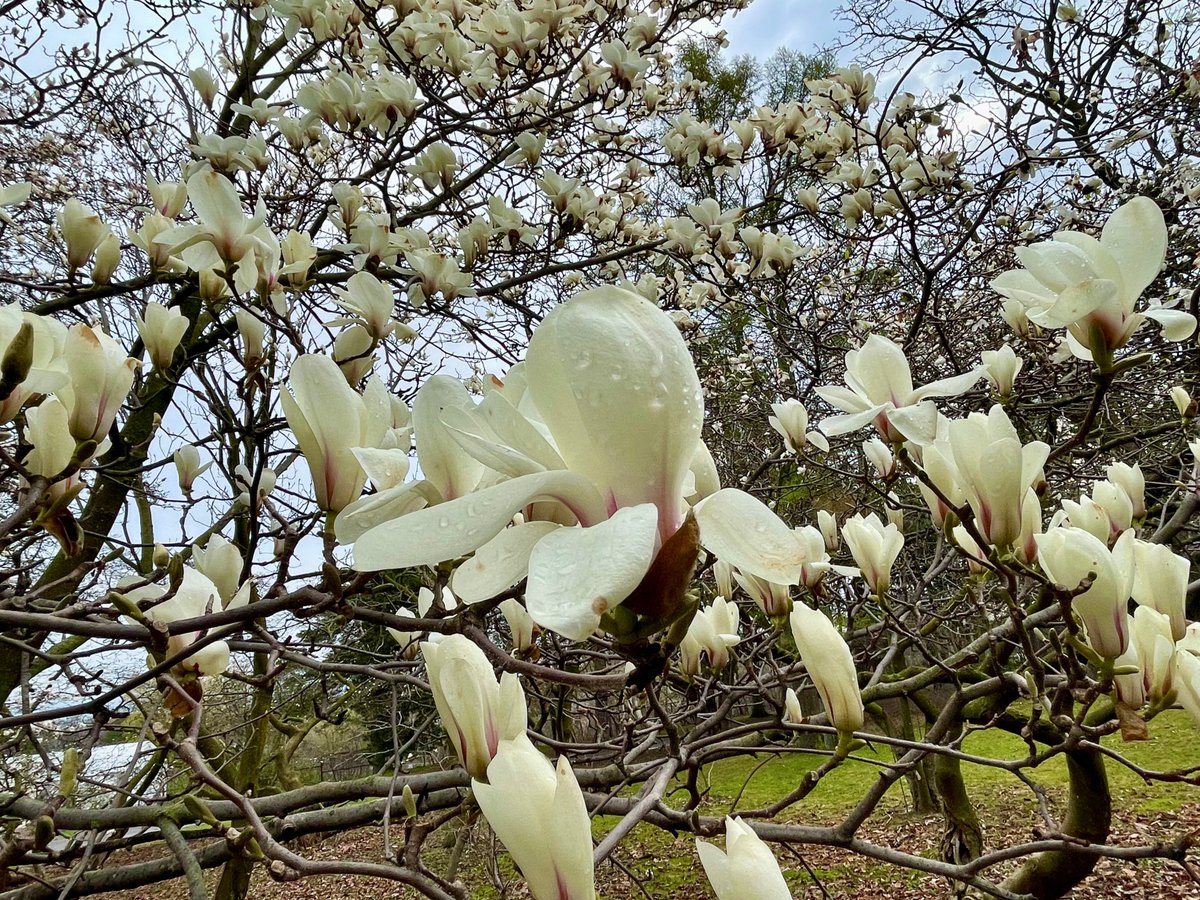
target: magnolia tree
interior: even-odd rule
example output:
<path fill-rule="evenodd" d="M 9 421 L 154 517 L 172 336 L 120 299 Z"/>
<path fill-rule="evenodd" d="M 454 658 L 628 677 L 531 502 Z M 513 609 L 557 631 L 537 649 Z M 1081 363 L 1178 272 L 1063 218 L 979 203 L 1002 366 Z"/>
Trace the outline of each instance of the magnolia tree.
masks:
<path fill-rule="evenodd" d="M 756 96 L 751 63 L 725 64 L 704 32 L 735 3 L 270 1 L 203 7 L 72 5 L 78 48 L 20 3 L 0 90 L 12 124 L 0 185 L 0 413 L 4 472 L 0 668 L 5 897 L 29 900 L 125 890 L 180 877 L 190 897 L 245 898 L 257 867 L 284 882 L 327 873 L 393 880 L 432 898 L 465 897 L 464 859 L 478 853 L 499 888 L 518 877 L 534 898 L 588 898 L 646 827 L 696 835 L 696 854 L 718 899 L 790 896 L 774 847 L 834 846 L 997 898 L 1064 897 L 1101 860 L 1169 859 L 1192 871 L 1188 833 L 1115 838 L 1108 770 L 1124 766 L 1144 779 L 1195 783 L 1193 771 L 1151 771 L 1124 758 L 1119 740 L 1154 740 L 1154 717 L 1179 706 L 1200 724 L 1200 627 L 1190 623 L 1200 486 L 1191 394 L 1197 361 L 1195 23 L 1168 8 L 876 8 L 842 57 L 775 57 L 787 71 Z M 721 759 L 801 752 L 822 761 L 765 806 L 716 807 L 701 775 Z M 1010 772 L 1040 800 L 1036 839 L 1012 843 L 986 836 L 961 771 L 964 762 Z M 869 835 L 888 790 L 908 780 L 915 803 L 944 817 L 942 853 L 934 858 Z M 832 771 L 866 762 L 876 767 L 848 812 L 832 825 L 806 815 L 805 800 Z M 356 736 L 372 772 L 342 779 L 303 761 L 340 731 Z M 381 835 L 358 859 L 308 853 L 298 839 L 368 826 Z M 964 749 L 967 736 L 988 729 L 1020 736 L 1025 755 L 997 760 Z M 1066 806 L 1048 802 L 1037 768 L 1066 759 Z M 125 753 L 115 772 L 96 769 L 114 740 Z M 207 58 L 186 43 L 217 26 Z"/>

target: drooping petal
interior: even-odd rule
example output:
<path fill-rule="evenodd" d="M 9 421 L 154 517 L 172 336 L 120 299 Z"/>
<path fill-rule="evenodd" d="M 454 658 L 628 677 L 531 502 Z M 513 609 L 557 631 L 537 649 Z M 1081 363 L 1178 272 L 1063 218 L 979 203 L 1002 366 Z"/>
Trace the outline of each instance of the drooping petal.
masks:
<path fill-rule="evenodd" d="M 760 501 L 743 491 L 727 488 L 712 495 L 694 509 L 700 528 L 702 545 L 718 558 L 740 570 L 778 584 L 795 584 L 799 582 L 807 557 L 804 546 L 791 528 Z"/>
<path fill-rule="evenodd" d="M 476 550 L 500 532 L 518 511 L 536 500 L 556 500 L 562 503 L 585 525 L 605 519 L 605 504 L 589 481 L 576 473 L 561 470 L 523 476 L 432 507 L 417 511 L 369 529 L 354 543 L 355 567 L 360 572 L 434 564 L 459 557 Z"/>
<path fill-rule="evenodd" d="M 527 575 L 530 555 L 536 544 L 546 535 L 562 526 L 552 522 L 532 521 L 505 529 L 477 550 L 474 555 L 457 568 L 450 581 L 451 590 L 465 603 L 471 604 L 492 598 L 516 584 Z"/>
<path fill-rule="evenodd" d="M 888 418 L 889 424 L 906 439 L 922 446 L 930 444 L 936 440 L 939 420 L 939 410 L 931 400 L 913 405 L 889 411 Z"/>
<path fill-rule="evenodd" d="M 986 373 L 982 367 L 978 367 L 968 372 L 931 382 L 913 391 L 909 399 L 912 404 L 926 398 L 939 397 L 950 397 L 960 395 L 974 386 Z"/>
<path fill-rule="evenodd" d="M 443 425 L 447 432 L 463 451 L 486 467 L 507 477 L 516 477 L 545 470 L 542 465 L 524 454 L 499 442 L 495 436 L 484 432 L 489 431 L 475 416 L 463 409 L 449 407 L 443 411 Z"/>
<path fill-rule="evenodd" d="M 1183 341 L 1190 337 L 1197 327 L 1196 318 L 1189 313 L 1179 310 L 1152 307 L 1143 313 L 1145 318 L 1153 320 L 1160 325 L 1164 339 L 1173 342 Z"/>
<path fill-rule="evenodd" d="M 384 490 L 395 487 L 403 483 L 411 468 L 411 461 L 407 452 L 397 449 L 381 449 L 369 447 L 358 447 L 350 449 L 376 490 Z"/>
<path fill-rule="evenodd" d="M 604 613 L 620 605 L 641 582 L 655 558 L 658 520 L 658 511 L 652 503 L 619 509 L 609 520 L 588 528 L 564 528 L 547 535 L 538 542 L 530 556 L 526 601 L 528 611 L 536 623 L 573 640 L 585 640 L 596 630 Z"/>
<path fill-rule="evenodd" d="M 1015 300 L 1027 307 L 1039 308 L 1051 305 L 1056 296 L 1031 273 L 1023 269 L 1015 269 L 1003 272 L 990 282 L 991 288 L 1001 295 Z"/>
<path fill-rule="evenodd" d="M 1109 280 L 1123 287 L 1125 280 L 1118 261 L 1100 241 L 1090 235 L 1074 231 L 1062 231 L 1054 233 L 1053 241 L 1071 245 L 1082 251 L 1087 257 L 1096 274 L 1101 278 Z"/>
<path fill-rule="evenodd" d="M 861 413 L 869 409 L 876 410 L 881 409 L 879 405 L 873 406 L 858 394 L 848 388 L 838 385 L 824 385 L 816 388 L 815 392 L 832 405 L 848 413 Z"/>
<path fill-rule="evenodd" d="M 835 415 L 822 420 L 819 427 L 826 436 L 833 437 L 852 432 L 871 424 L 880 414 L 889 413 L 894 407 L 890 403 L 873 407 L 857 413 L 841 415 Z"/>
<path fill-rule="evenodd" d="M 1073 285 L 1083 281 L 1097 278 L 1099 274 L 1086 253 L 1078 247 L 1062 242 L 1052 240 L 1016 249 L 1016 255 L 1025 268 L 1042 284 L 1056 292 L 1060 292 Z"/>
<path fill-rule="evenodd" d="M 509 400 L 507 394 L 499 390 L 487 392 L 478 408 L 478 413 L 498 437 L 510 447 L 537 462 L 545 469 L 558 469 L 565 468 L 562 458 L 554 447 L 538 430 Z"/>

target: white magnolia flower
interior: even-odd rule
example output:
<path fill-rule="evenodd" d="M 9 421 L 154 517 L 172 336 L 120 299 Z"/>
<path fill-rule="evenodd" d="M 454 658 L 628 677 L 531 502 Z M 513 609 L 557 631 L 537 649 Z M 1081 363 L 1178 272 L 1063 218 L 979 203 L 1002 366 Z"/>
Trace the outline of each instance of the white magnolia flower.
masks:
<path fill-rule="evenodd" d="M 862 730 L 864 718 L 864 709 L 858 684 L 857 672 L 850 649 L 841 634 L 825 614 L 802 603 L 797 603 L 793 609 L 790 618 L 791 631 L 807 671 L 821 697 L 830 721 L 840 731 L 851 732 Z"/>
<path fill-rule="evenodd" d="M 729 650 L 740 642 L 739 629 L 739 611 L 735 603 L 718 596 L 711 605 L 696 613 L 680 646 L 681 668 L 687 677 L 692 678 L 700 673 L 703 659 L 707 659 L 708 666 L 715 672 L 721 671 L 729 662 Z"/>
<path fill-rule="evenodd" d="M 582 792 L 567 759 L 562 756 L 555 767 L 523 734 L 514 740 L 502 740 L 486 772 L 487 781 L 475 780 L 472 785 L 475 798 L 489 825 L 503 844 L 527 881 L 533 900 L 595 900 L 594 873 L 592 854 L 591 824 Z"/>
<path fill-rule="evenodd" d="M 718 900 L 791 900 L 791 894 L 772 851 L 742 819 L 726 817 L 726 844 L 724 852 L 714 845 L 700 840 L 696 841 L 697 851 L 706 874 Z"/>
<path fill-rule="evenodd" d="M 805 406 L 799 401 L 792 398 L 781 403 L 772 403 L 773 415 L 768 418 L 768 422 L 784 439 L 785 445 L 790 452 L 799 453 L 807 442 L 824 451 L 829 451 L 829 444 L 825 437 L 818 432 L 807 432 L 808 415 Z"/>
<path fill-rule="evenodd" d="M 969 390 L 984 374 L 983 369 L 975 369 L 963 374 L 932 382 L 914 389 L 910 367 L 902 349 L 892 341 L 879 335 L 871 335 L 860 349 L 848 351 L 845 358 L 845 387 L 830 385 L 818 387 L 816 393 L 846 414 L 830 417 L 821 423 L 820 430 L 830 436 L 848 433 L 873 423 L 883 438 L 893 444 L 906 438 L 889 420 L 889 414 L 898 409 L 913 407 L 932 397 L 956 396 Z"/>
<path fill-rule="evenodd" d="M 703 413 L 700 383 L 686 345 L 668 315 L 637 294 L 613 287 L 583 292 L 553 311 L 534 333 L 520 377 L 524 384 L 516 408 L 503 391 L 490 391 L 479 406 L 449 411 L 453 403 L 437 403 L 423 420 L 413 409 L 420 465 L 429 480 L 453 486 L 454 499 L 377 524 L 355 542 L 355 567 L 368 571 L 438 563 L 479 551 L 494 540 L 504 542 L 509 566 L 496 567 L 492 587 L 473 594 L 493 596 L 528 574 L 526 607 L 536 623 L 578 641 L 591 636 L 607 614 L 635 596 L 625 611 L 654 617 L 669 612 L 653 607 L 665 597 L 656 579 L 666 578 L 682 593 L 697 554 L 697 541 L 740 571 L 785 585 L 799 582 L 806 550 L 794 532 L 756 499 L 738 490 L 720 489 L 697 504 L 692 521 L 685 498 L 697 490 L 696 464 Z M 449 480 L 463 469 L 462 454 L 507 477 L 497 483 Z M 514 515 L 534 503 L 542 533 L 529 529 L 534 520 L 509 529 Z M 647 577 L 650 587 L 636 593 Z"/>
<path fill-rule="evenodd" d="M 1034 537 L 1038 550 L 1038 561 L 1049 579 L 1062 590 L 1075 591 L 1089 575 L 1094 579 L 1089 587 L 1072 598 L 1072 607 L 1083 622 L 1089 644 L 1103 657 L 1115 660 L 1127 650 L 1128 638 L 1127 607 L 1134 581 L 1134 536 L 1132 531 L 1126 531 L 1110 550 L 1102 541 L 1088 532 L 1079 528 L 1059 526 Z"/>
<path fill-rule="evenodd" d="M 842 528 L 842 535 L 863 577 L 874 594 L 881 595 L 886 592 L 890 584 L 891 569 L 904 545 L 904 536 L 895 524 L 884 525 L 874 512 L 865 517 L 857 513 L 845 522 Z"/>
<path fill-rule="evenodd" d="M 1137 300 L 1158 274 L 1166 255 L 1168 231 L 1160 208 L 1148 197 L 1136 197 L 1117 209 L 1103 227 L 1100 239 L 1075 231 L 1056 232 L 1052 240 L 1018 249 L 1017 255 L 1025 269 L 1007 271 L 992 281 L 993 290 L 1023 305 L 1030 320 L 1049 328 L 1068 328 L 1068 342 L 1073 354 L 1089 360 L 1095 354 L 1107 356 L 1127 343 L 1144 319 L 1158 320 L 1168 341 L 1183 341 L 1196 329 L 1196 321 L 1189 313 L 1155 306 L 1135 313 Z"/>

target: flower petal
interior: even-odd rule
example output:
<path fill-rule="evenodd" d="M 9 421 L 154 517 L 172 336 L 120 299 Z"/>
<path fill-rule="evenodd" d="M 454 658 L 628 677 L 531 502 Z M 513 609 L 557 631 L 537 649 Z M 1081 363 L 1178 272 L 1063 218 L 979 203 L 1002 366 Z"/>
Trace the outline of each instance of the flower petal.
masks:
<path fill-rule="evenodd" d="M 1158 274 L 1166 255 L 1168 232 L 1161 209 L 1149 197 L 1133 198 L 1113 213 L 1102 229 L 1101 244 L 1115 259 L 1122 273 L 1125 291 L 1131 302 L 1146 289 Z"/>
<path fill-rule="evenodd" d="M 478 413 L 496 435 L 510 447 L 537 462 L 545 469 L 558 469 L 565 468 L 562 458 L 553 446 L 531 422 L 514 407 L 505 394 L 498 389 L 487 393 L 478 407 Z"/>
<path fill-rule="evenodd" d="M 474 414 L 460 408 L 449 407 L 442 411 L 443 428 L 464 452 L 489 469 L 511 478 L 543 471 L 545 467 L 524 454 L 501 443 L 495 436 L 484 433 L 485 429 Z"/>
<path fill-rule="evenodd" d="M 1144 317 L 1155 321 L 1161 326 L 1163 338 L 1168 341 L 1175 342 L 1185 341 L 1196 330 L 1197 324 L 1195 317 L 1184 311 L 1152 307 L 1144 312 Z"/>
<path fill-rule="evenodd" d="M 580 293 L 551 312 L 533 334 L 525 361 L 529 392 L 569 469 L 587 476 L 608 499 L 610 509 L 652 502 L 659 508 L 662 534 L 672 534 L 683 521 L 683 484 L 699 439 L 703 416 L 702 392 L 690 352 L 668 315 L 637 294 L 610 286 Z"/>
<path fill-rule="evenodd" d="M 457 568 L 450 581 L 451 591 L 465 603 L 471 604 L 492 598 L 516 584 L 527 575 L 530 553 L 541 539 L 562 526 L 552 522 L 534 521 L 506 528 L 477 550 L 473 556 Z"/>
<path fill-rule="evenodd" d="M 1042 309 L 1029 311 L 1029 317 L 1039 324 L 1049 327 L 1067 327 L 1101 307 L 1115 302 L 1118 296 L 1118 288 L 1116 284 L 1105 279 L 1096 278 L 1070 286 L 1061 292 L 1052 306 Z"/>
<path fill-rule="evenodd" d="M 589 524 L 604 520 L 606 511 L 603 500 L 588 480 L 573 472 L 555 471 L 522 476 L 444 503 L 408 514 L 370 529 L 354 543 L 355 570 L 372 571 L 433 564 L 460 557 L 481 547 L 507 526 L 515 513 L 536 500 L 557 500 L 564 504 L 582 523 Z"/>
<path fill-rule="evenodd" d="M 442 496 L 448 499 L 462 496 L 473 490 L 479 482 L 483 467 L 478 461 L 463 451 L 444 425 L 443 414 L 446 409 L 457 407 L 470 411 L 474 411 L 474 403 L 459 380 L 443 375 L 434 375 L 415 394 L 412 410 L 412 421 L 416 436 L 417 454 L 422 473 L 437 487 Z"/>
<path fill-rule="evenodd" d="M 873 422 L 880 413 L 888 412 L 894 408 L 891 403 L 869 408 L 861 412 L 843 415 L 835 415 L 822 420 L 818 427 L 827 437 L 834 437 L 849 433 L 865 427 Z"/>
<path fill-rule="evenodd" d="M 720 559 L 745 573 L 750 573 L 771 582 L 788 585 L 798 583 L 807 555 L 795 532 L 764 504 L 746 492 L 728 487 L 712 495 L 694 509 L 700 528 L 702 545 Z"/>
<path fill-rule="evenodd" d="M 440 502 L 441 498 L 434 486 L 426 480 L 399 485 L 360 497 L 345 507 L 334 520 L 335 536 L 340 544 L 354 543 L 364 534 L 374 528 Z"/>
<path fill-rule="evenodd" d="M 654 560 L 659 512 L 653 503 L 619 509 L 609 520 L 588 528 L 564 528 L 547 535 L 535 546 L 530 558 L 526 602 L 528 612 L 536 623 L 573 640 L 585 640 L 599 627 L 601 615 L 619 605 L 640 583 Z"/>
<path fill-rule="evenodd" d="M 928 383 L 910 393 L 909 402 L 914 403 L 926 398 L 957 396 L 969 390 L 986 374 L 986 370 L 981 366 L 967 372 Z"/>

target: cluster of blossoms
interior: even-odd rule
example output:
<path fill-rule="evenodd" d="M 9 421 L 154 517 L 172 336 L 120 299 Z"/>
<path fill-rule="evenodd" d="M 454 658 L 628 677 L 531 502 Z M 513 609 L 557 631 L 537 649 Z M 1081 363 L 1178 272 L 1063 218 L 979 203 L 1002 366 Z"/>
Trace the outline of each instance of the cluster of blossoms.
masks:
<path fill-rule="evenodd" d="M 856 513 L 843 524 L 840 535 L 857 568 L 831 565 L 839 544 L 836 523 L 826 513 L 815 527 L 790 528 L 751 495 L 719 486 L 711 457 L 699 438 L 704 408 L 692 360 L 671 318 L 641 295 L 616 287 L 583 292 L 552 311 L 533 336 L 525 361 L 487 383 L 479 402 L 456 380 L 437 375 L 419 389 L 411 413 L 420 477 L 409 477 L 407 416 L 401 428 L 386 394 L 374 379 L 361 396 L 348 386 L 329 359 L 313 356 L 296 361 L 285 406 L 339 540 L 354 543 L 355 567 L 367 571 L 460 561 L 452 574 L 446 607 L 488 601 L 525 582 L 523 599 L 504 600 L 515 653 L 528 652 L 538 626 L 579 642 L 601 632 L 618 642 L 676 626 L 684 676 L 723 670 L 742 639 L 734 583 L 770 618 L 786 622 L 829 720 L 846 739 L 864 726 L 864 709 L 851 647 L 825 612 L 791 599 L 789 585 L 803 584 L 816 597 L 829 572 L 863 578 L 874 597 L 885 597 L 904 539 L 899 522 Z M 1044 528 L 1041 498 L 1049 445 L 1023 441 L 1002 404 L 956 419 L 945 416 L 933 399 L 960 396 L 985 379 L 1004 398 L 1022 366 L 1012 350 L 994 352 L 967 373 L 916 388 L 902 348 L 877 335 L 846 357 L 846 387 L 821 387 L 820 396 L 843 411 L 810 432 L 804 408 L 793 401 L 776 405 L 771 423 L 795 454 L 828 450 L 828 438 L 871 425 L 878 434 L 863 449 L 880 479 L 895 480 L 904 464 L 917 481 L 932 518 L 979 572 L 1009 558 L 1039 571 L 1080 625 L 1080 645 L 1116 680 L 1119 697 L 1132 708 L 1182 703 L 1200 718 L 1200 631 L 1183 618 L 1188 560 L 1136 535 L 1145 507 L 1139 468 L 1115 462 L 1087 496 L 1065 501 Z M 584 839 L 530 842 L 515 822 L 566 805 L 584 835 L 586 815 L 566 762 L 555 769 L 525 738 L 526 702 L 514 675 L 496 681 L 484 653 L 464 636 L 432 637 L 420 646 L 444 725 L 464 767 L 475 777 L 481 807 L 526 874 L 535 896 L 554 896 L 549 885 L 577 884 L 567 896 L 593 896 L 591 861 Z M 717 890 L 744 853 L 767 873 L 779 871 L 753 833 L 734 820 L 726 855 L 700 844 L 705 866 Z M 701 609 L 686 590 L 702 546 L 714 555 L 719 596 Z M 732 218 L 715 209 L 696 208 L 692 217 L 710 242 L 730 238 Z M 331 426 L 303 412 L 333 405 L 348 418 Z M 797 694 L 789 689 L 782 722 L 801 722 Z M 414 654 L 418 632 L 395 631 L 402 653 Z M 514 799 L 522 780 L 541 785 L 536 795 Z M 377 490 L 359 498 L 368 474 Z"/>
<path fill-rule="evenodd" d="M 961 175 L 957 151 L 937 148 L 944 120 L 936 109 L 921 107 L 912 93 L 896 94 L 888 108 L 871 117 L 878 104 L 874 77 L 855 66 L 839 69 L 824 78 L 809 80 L 806 100 L 760 108 L 748 118 L 731 122 L 729 137 L 687 112 L 675 117 L 663 138 L 663 147 L 678 165 L 693 168 L 702 163 L 714 167 L 714 174 L 733 174 L 760 153 L 765 158 L 781 156 L 815 176 L 819 185 L 801 189 L 797 200 L 812 213 L 823 207 L 836 209 L 852 228 L 865 218 L 886 221 L 915 199 L 971 189 L 971 183 Z"/>
<path fill-rule="evenodd" d="M 68 553 L 76 552 L 82 538 L 69 507 L 85 487 L 80 474 L 96 457 L 105 453 L 109 445 L 109 431 L 134 383 L 139 361 L 127 356 L 122 347 L 101 330 L 80 323 L 67 328 L 54 319 L 21 310 L 18 305 L 0 306 L 0 425 L 23 419 L 22 438 L 30 449 L 23 462 L 22 474 L 38 508 L 37 522 L 58 539 Z"/>
<path fill-rule="evenodd" d="M 750 492 L 723 487 L 703 439 L 704 393 L 682 332 L 698 327 L 689 312 L 718 301 L 730 280 L 774 279 L 822 252 L 709 197 L 660 222 L 643 218 L 653 175 L 639 157 L 649 138 L 627 125 L 646 110 L 671 117 L 660 148 L 682 171 L 708 166 L 718 178 L 782 160 L 804 175 L 798 207 L 855 229 L 972 190 L 938 110 L 898 92 L 883 110 L 873 77 L 854 66 L 808 82 L 806 99 L 762 108 L 721 130 L 679 107 L 700 86 L 675 75 L 666 37 L 674 12 L 599 0 L 347 2 L 343 0 L 251 0 L 247 14 L 281 29 L 302 55 L 326 41 L 340 48 L 274 86 L 291 97 L 227 96 L 221 134 L 196 134 L 178 181 L 147 180 L 150 208 L 125 238 L 137 260 L 123 259 L 119 234 L 73 197 L 58 216 L 68 291 L 110 286 L 122 265 L 195 288 L 198 310 L 146 301 L 135 327 L 153 378 L 170 379 L 188 334 L 213 320 L 237 338 L 243 370 L 251 376 L 283 360 L 278 405 L 308 468 L 329 551 L 350 550 L 358 573 L 438 566 L 438 593 L 424 588 L 388 629 L 403 661 L 423 664 L 434 705 L 477 804 L 538 898 L 596 897 L 588 802 L 566 757 L 554 764 L 530 741 L 527 699 L 517 674 L 502 673 L 469 634 L 430 632 L 429 614 L 473 625 L 498 608 L 511 636 L 512 662 L 537 658 L 539 635 L 638 650 L 656 636 L 688 684 L 741 666 L 755 623 L 795 646 L 799 663 L 779 676 L 778 726 L 832 725 L 843 760 L 866 719 L 855 654 L 855 621 L 838 596 L 886 607 L 905 540 L 902 514 L 859 512 L 793 528 Z M 1007 567 L 1036 582 L 1061 605 L 1069 644 L 1113 684 L 1120 704 L 1150 714 L 1180 702 L 1200 722 L 1200 624 L 1185 619 L 1189 560 L 1148 539 L 1141 469 L 1117 461 L 1079 497 L 1046 509 L 1048 444 L 1023 438 L 1011 398 L 1024 361 L 1009 347 L 986 352 L 970 371 L 918 386 L 902 347 L 876 334 L 845 355 L 845 385 L 821 385 L 816 394 L 838 411 L 814 428 L 798 400 L 774 404 L 769 424 L 800 461 L 839 451 L 829 440 L 873 427 L 862 456 L 886 490 L 907 478 L 925 501 L 933 524 L 976 574 Z M 139 363 L 98 327 L 63 325 L 13 306 L 0 310 L 0 424 L 19 422 L 22 470 L 42 524 L 72 554 L 80 542 L 69 509 L 139 375 Z M 1162 267 L 1168 235 L 1159 207 L 1140 197 L 1116 210 L 1097 239 L 1071 230 L 1017 252 L 1022 266 L 992 282 L 1017 333 L 1062 329 L 1065 348 L 1111 379 L 1139 361 L 1124 351 L 1151 318 L 1171 342 L 1190 338 L 1196 323 L 1187 312 L 1141 298 Z M 525 359 L 473 391 L 447 374 L 425 378 L 408 407 L 374 370 L 381 348 L 417 337 L 407 318 L 485 304 L 491 265 L 589 244 L 647 249 L 654 272 L 631 284 L 617 262 L 596 269 L 612 285 L 584 291 L 558 306 L 534 329 Z M 170 635 L 149 662 L 178 657 L 175 675 L 210 676 L 227 670 L 230 646 L 191 621 L 251 603 L 250 560 L 217 533 L 178 557 L 156 552 L 153 576 L 118 582 L 112 596 L 127 617 Z M 380 182 L 348 176 L 316 201 L 325 212 L 311 231 L 274 232 L 266 201 L 284 143 L 314 168 L 360 153 L 374 167 L 384 147 L 412 149 Z M 790 895 L 773 854 L 742 819 L 727 819 L 725 851 L 701 841 L 696 849 L 719 900 Z M 565 102 L 581 140 L 622 160 L 589 181 L 558 115 Z M 275 472 L 236 466 L 236 507 L 257 510 L 273 491 Z M 329 350 L 289 356 L 267 333 L 326 328 Z M 503 138 L 461 127 L 460 107 L 490 107 L 516 124 Z M 187 444 L 172 455 L 186 498 L 211 464 Z M 986 382 L 999 401 L 987 411 L 952 417 L 948 404 Z M 289 308 L 300 292 L 323 293 L 336 313 L 296 322 Z M 802 667 L 825 715 L 805 720 L 793 679 Z M 213 74 L 197 68 L 190 80 L 209 111 L 224 94 Z M 708 552 L 717 594 L 702 601 L 691 581 Z M 30 193 L 23 184 L 0 190 L 0 207 L 20 206 Z M 492 194 L 515 172 L 526 193 Z M 1195 408 L 1181 387 L 1172 396 L 1183 418 Z M 668 316 L 656 302 L 666 290 L 680 307 Z M 580 267 L 563 284 L 595 280 Z"/>

